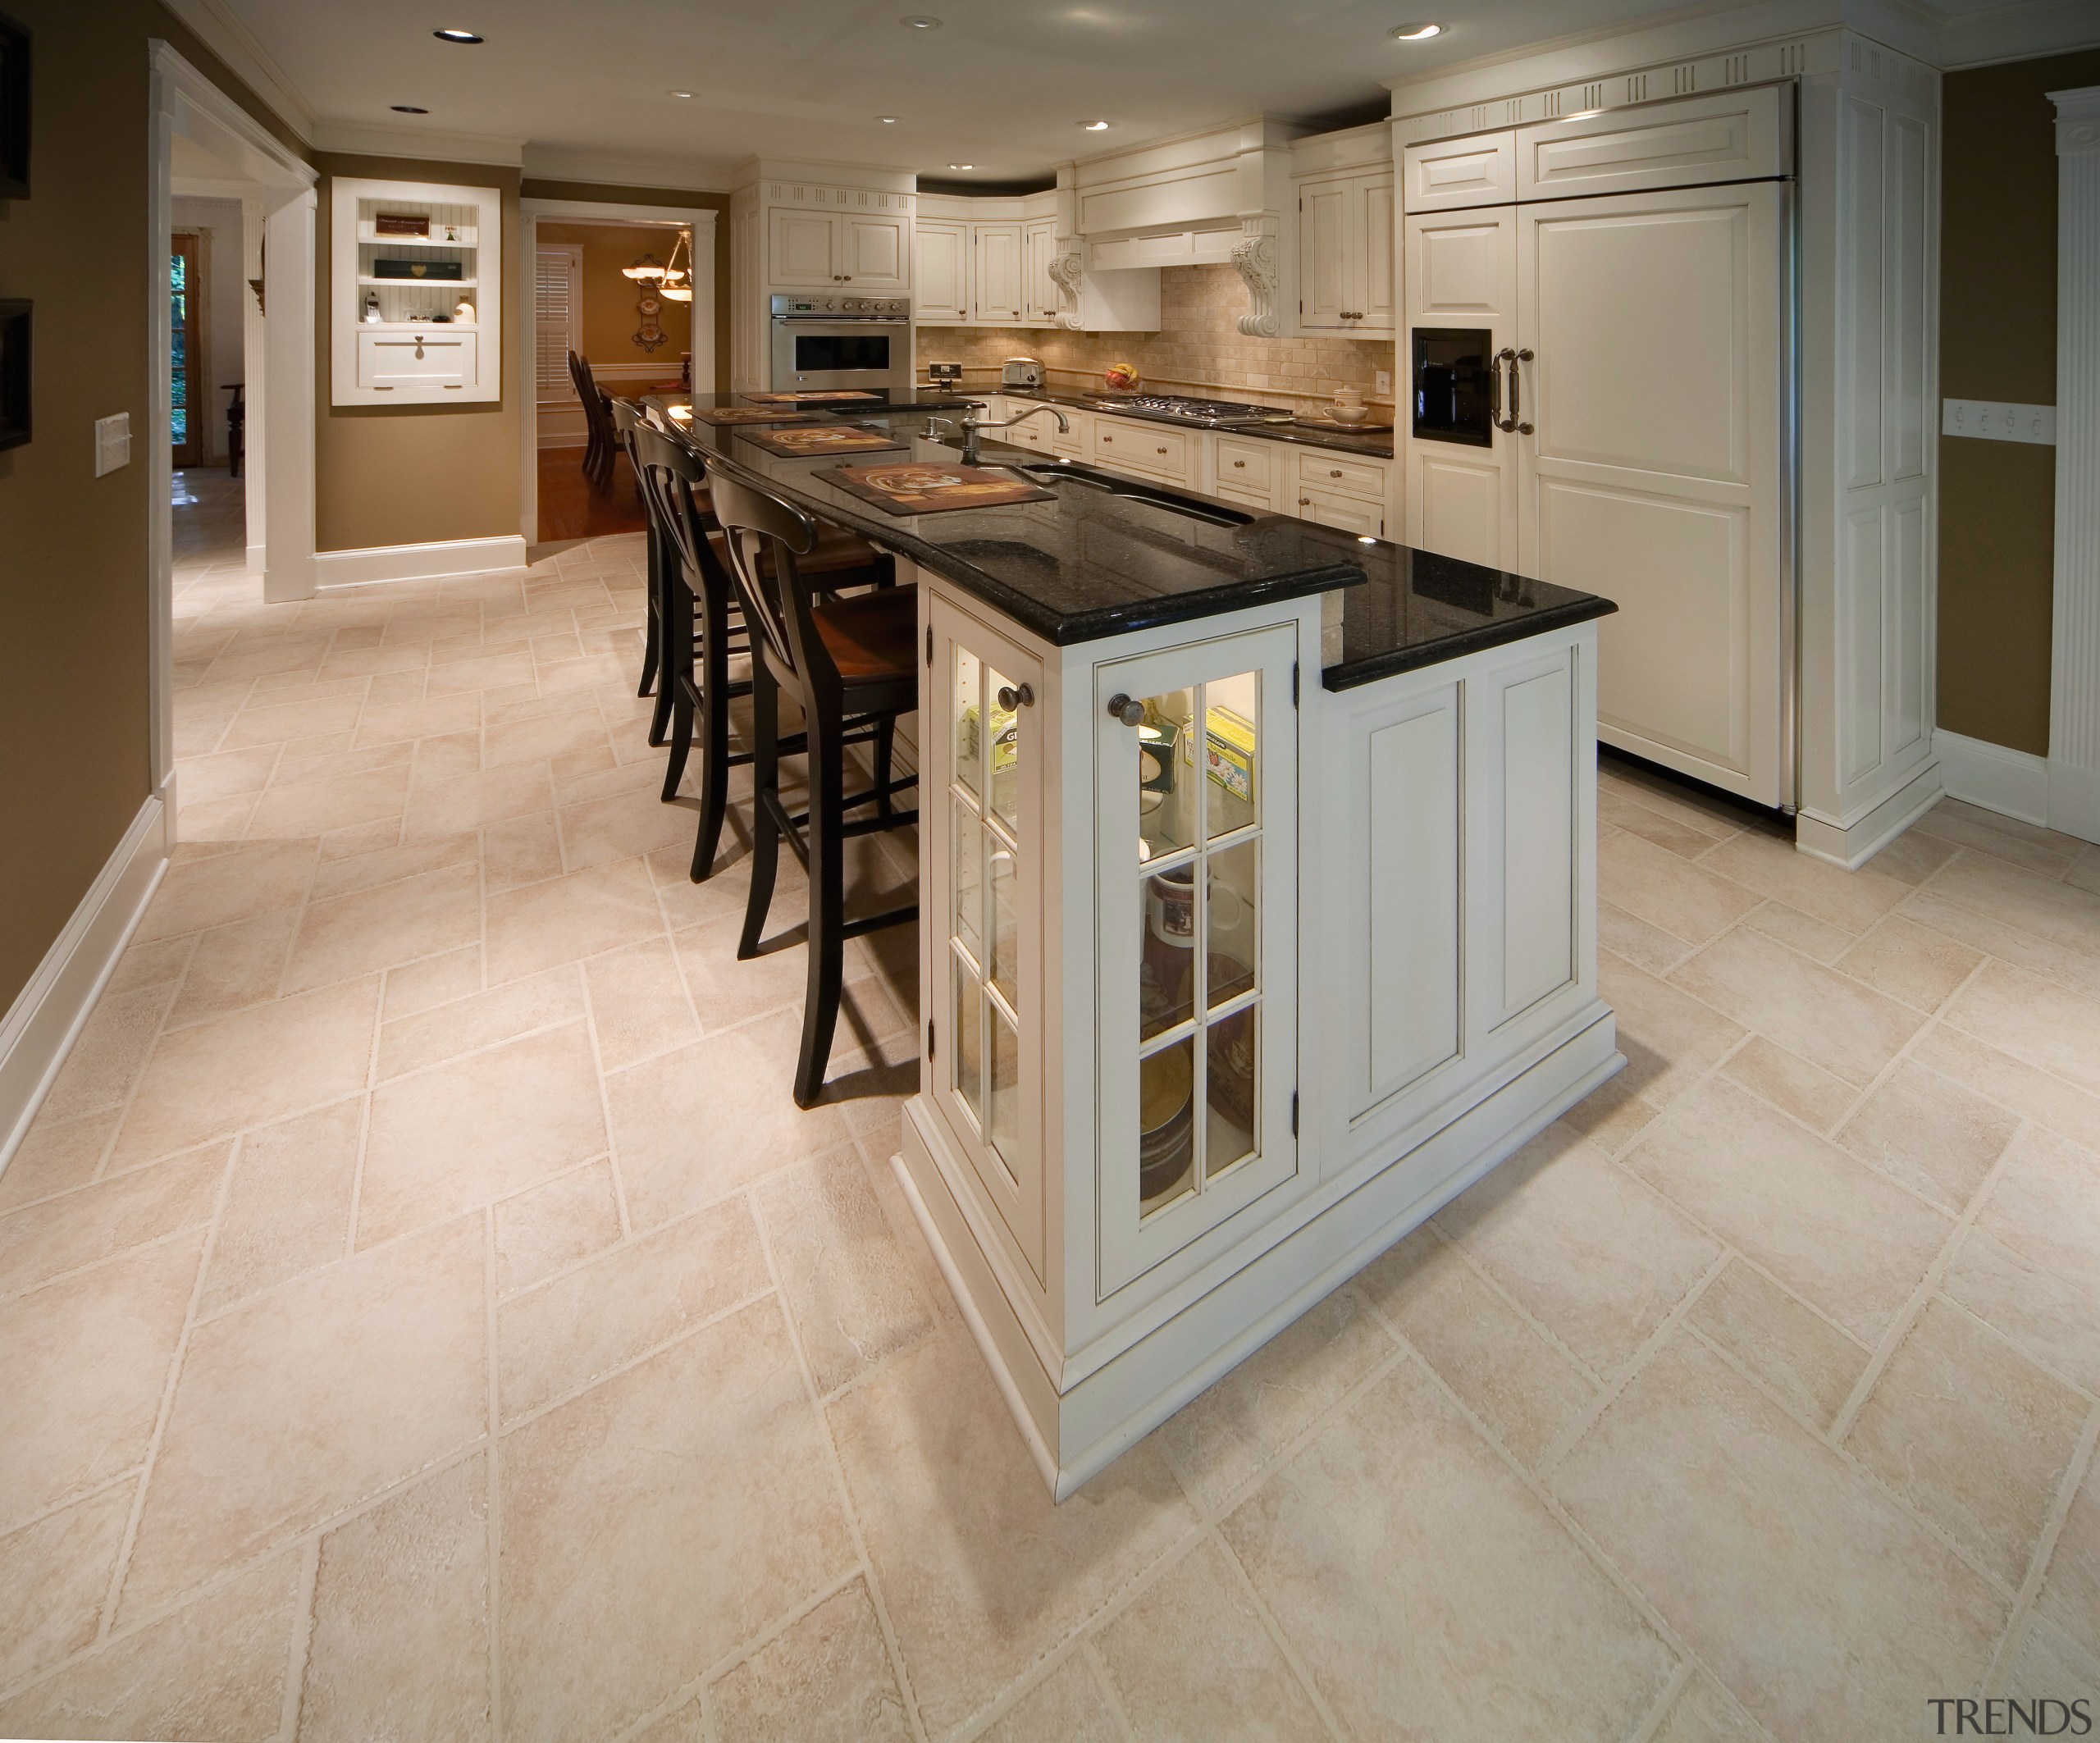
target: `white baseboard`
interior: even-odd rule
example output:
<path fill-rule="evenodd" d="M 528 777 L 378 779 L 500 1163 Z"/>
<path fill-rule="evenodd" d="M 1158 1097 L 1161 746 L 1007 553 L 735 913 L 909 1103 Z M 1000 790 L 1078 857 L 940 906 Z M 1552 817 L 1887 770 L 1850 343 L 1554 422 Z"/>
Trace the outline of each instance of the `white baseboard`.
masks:
<path fill-rule="evenodd" d="M 258 576 L 264 573 L 267 566 L 267 544 L 254 544 L 245 546 L 245 565 L 247 573 Z"/>
<path fill-rule="evenodd" d="M 2048 828 L 2090 842 L 2100 843 L 2100 771 L 2075 767 L 2062 760 L 2052 758 L 2048 764 Z"/>
<path fill-rule="evenodd" d="M 1945 792 L 1938 762 L 1929 757 L 1894 791 L 1848 823 L 1815 814 L 1805 807 L 1796 818 L 1796 850 L 1851 871 L 1858 869 L 1939 801 Z"/>
<path fill-rule="evenodd" d="M 11 1158 L 106 985 L 167 864 L 170 814 L 161 796 L 148 797 L 58 936 L 0 1023 L 0 1170 Z"/>
<path fill-rule="evenodd" d="M 316 584 L 322 588 L 420 579 L 437 578 L 525 568 L 527 563 L 526 542 L 522 535 L 513 535 L 315 553 L 313 559 Z"/>
<path fill-rule="evenodd" d="M 1942 781 L 1948 795 L 1985 809 L 2041 827 L 2048 824 L 2051 790 L 2050 769 L 2047 759 L 1942 729 L 1934 731 L 1933 748 L 1940 761 Z"/>

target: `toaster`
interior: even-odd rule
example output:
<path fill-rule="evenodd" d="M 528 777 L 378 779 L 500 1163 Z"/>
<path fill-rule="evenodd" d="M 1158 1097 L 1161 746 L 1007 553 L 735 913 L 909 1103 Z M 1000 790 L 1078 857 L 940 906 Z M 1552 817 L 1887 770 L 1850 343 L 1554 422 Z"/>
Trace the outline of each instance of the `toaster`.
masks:
<path fill-rule="evenodd" d="M 1029 357 L 1017 357 L 1007 359 L 1002 365 L 1002 386 L 1040 389 L 1044 385 L 1045 370 L 1043 363 L 1039 359 Z"/>

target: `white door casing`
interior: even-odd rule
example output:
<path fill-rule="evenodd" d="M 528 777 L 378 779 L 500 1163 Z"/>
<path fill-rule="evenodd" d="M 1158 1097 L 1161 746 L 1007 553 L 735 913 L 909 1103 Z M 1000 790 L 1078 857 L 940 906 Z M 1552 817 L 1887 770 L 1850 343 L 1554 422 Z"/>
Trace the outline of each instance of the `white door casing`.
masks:
<path fill-rule="evenodd" d="M 2050 94 L 2057 112 L 2059 242 L 2056 476 L 2048 810 L 2051 827 L 2089 841 L 2100 841 L 2100 87 Z"/>

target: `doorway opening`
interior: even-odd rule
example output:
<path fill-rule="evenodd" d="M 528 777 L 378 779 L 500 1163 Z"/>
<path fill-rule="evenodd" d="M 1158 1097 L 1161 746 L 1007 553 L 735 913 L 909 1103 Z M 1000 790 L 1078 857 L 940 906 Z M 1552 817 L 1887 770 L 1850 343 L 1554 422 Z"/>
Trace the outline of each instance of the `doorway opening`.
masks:
<path fill-rule="evenodd" d="M 703 210 L 616 205 L 578 201 L 527 200 L 523 208 L 521 280 L 532 286 L 532 344 L 525 349 L 519 381 L 523 427 L 522 532 L 532 547 L 642 529 L 646 516 L 625 455 L 614 453 L 610 467 L 593 466 L 587 408 L 570 367 L 571 354 L 587 360 L 595 389 L 609 396 L 635 398 L 692 384 L 712 387 L 714 356 L 714 212 Z M 685 276 L 691 301 L 664 296 L 662 282 L 646 269 L 674 266 Z"/>

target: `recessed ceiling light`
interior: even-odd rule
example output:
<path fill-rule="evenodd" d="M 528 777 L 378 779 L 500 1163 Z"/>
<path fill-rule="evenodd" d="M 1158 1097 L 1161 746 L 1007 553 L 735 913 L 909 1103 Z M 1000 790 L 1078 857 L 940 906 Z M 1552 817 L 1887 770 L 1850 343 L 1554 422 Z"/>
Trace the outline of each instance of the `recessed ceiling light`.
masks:
<path fill-rule="evenodd" d="M 486 40 L 482 36 L 469 30 L 450 28 L 441 28 L 431 32 L 436 38 L 445 42 L 459 44 L 481 44 Z"/>
<path fill-rule="evenodd" d="M 694 93 L 687 89 L 670 89 L 667 94 L 672 98 L 680 99 L 691 99 Z"/>
<path fill-rule="evenodd" d="M 1409 23 L 1394 27 L 1388 34 L 1395 40 L 1409 42 L 1431 39 L 1441 34 L 1445 26 L 1437 23 Z"/>
<path fill-rule="evenodd" d="M 960 171 L 970 171 L 975 169 L 975 164 L 970 162 L 953 162 L 947 165 L 951 170 Z"/>
<path fill-rule="evenodd" d="M 421 107 L 401 104 L 390 106 L 394 112 L 412 115 L 422 115 L 429 112 L 427 109 Z"/>
<path fill-rule="evenodd" d="M 882 125 L 896 125 L 899 118 L 894 116 L 879 116 L 874 118 Z"/>
<path fill-rule="evenodd" d="M 1097 120 L 1084 123 L 1078 124 L 1084 130 L 1094 131 L 1107 130 L 1111 125 L 1106 120 Z"/>
<path fill-rule="evenodd" d="M 902 25 L 915 30 L 929 31 L 941 28 L 943 21 L 938 18 L 924 15 L 909 15 L 898 20 Z"/>

